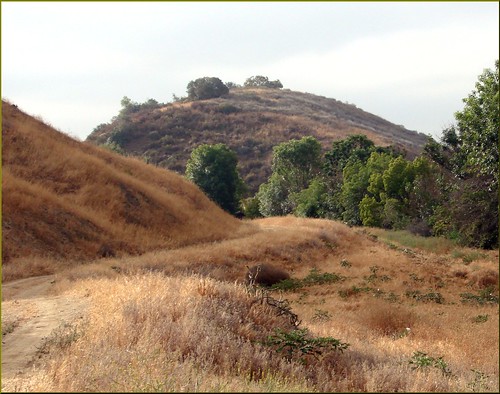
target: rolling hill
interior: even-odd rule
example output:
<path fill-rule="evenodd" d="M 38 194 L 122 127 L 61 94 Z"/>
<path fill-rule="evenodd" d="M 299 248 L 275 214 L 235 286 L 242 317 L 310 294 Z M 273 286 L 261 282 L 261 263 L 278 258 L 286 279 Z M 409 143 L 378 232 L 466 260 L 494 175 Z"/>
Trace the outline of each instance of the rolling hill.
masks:
<path fill-rule="evenodd" d="M 26 349 L 28 339 L 39 338 L 20 371 L 7 356 L 2 369 L 2 391 L 54 392 L 109 391 L 180 392 L 498 392 L 498 251 L 460 248 L 450 240 L 411 236 L 409 232 L 350 227 L 338 221 L 287 216 L 240 221 L 222 211 L 194 186 L 175 173 L 72 139 L 3 101 L 3 181 L 2 352 L 18 355 L 21 344 Z M 261 265 L 259 284 L 284 271 L 290 278 L 267 288 L 244 283 L 249 266 Z M 62 324 L 48 336 L 42 330 L 55 321 Z M 104 245 L 117 256 L 101 260 Z M 56 274 L 4 283 L 16 277 L 40 276 L 46 273 Z M 45 273 L 38 263 L 51 260 Z"/>
<path fill-rule="evenodd" d="M 175 173 L 149 165 L 140 160 L 125 157 L 88 143 L 77 141 L 21 111 L 15 106 L 2 101 L 2 136 L 3 140 L 2 165 L 2 214 L 2 255 L 4 278 L 10 266 L 20 261 L 35 263 L 39 258 L 80 261 L 111 255 L 141 254 L 146 251 L 168 248 L 231 237 L 242 225 L 240 221 L 227 214 L 212 202 L 195 186 Z M 18 277 L 31 275 L 26 266 L 24 271 L 13 275 Z"/>
<path fill-rule="evenodd" d="M 332 142 L 354 134 L 364 134 L 378 146 L 391 145 L 402 151 L 411 159 L 420 153 L 428 137 L 415 131 L 411 131 L 349 104 L 333 99 L 286 89 L 256 88 L 232 88 L 226 96 L 206 100 L 192 101 L 180 101 L 162 105 L 151 100 L 143 104 L 132 104 L 125 108 L 109 123 L 98 125 L 86 140 L 98 145 L 113 141 L 127 153 L 145 158 L 148 162 L 184 174 L 186 163 L 193 149 L 202 144 L 224 143 L 237 153 L 240 173 L 252 193 L 256 191 L 261 183 L 266 182 L 271 172 L 272 149 L 277 144 L 308 135 L 315 137 L 320 141 L 325 151 L 331 147 Z"/>

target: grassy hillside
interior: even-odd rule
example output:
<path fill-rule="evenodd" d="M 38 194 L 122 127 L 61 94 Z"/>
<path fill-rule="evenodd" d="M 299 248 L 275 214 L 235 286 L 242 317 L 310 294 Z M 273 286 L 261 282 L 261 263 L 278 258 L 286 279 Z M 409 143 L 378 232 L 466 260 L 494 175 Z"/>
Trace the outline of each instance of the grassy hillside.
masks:
<path fill-rule="evenodd" d="M 498 250 L 461 249 L 447 239 L 417 237 L 406 232 L 352 227 L 336 221 L 288 216 L 241 221 L 223 212 L 195 187 L 177 174 L 72 139 L 3 102 L 3 216 L 3 280 L 55 272 L 50 293 L 91 304 L 78 321 L 64 324 L 44 341 L 28 375 L 16 377 L 5 391 L 62 392 L 134 392 L 499 392 Z M 2 292 L 2 317 L 9 316 L 1 335 L 10 335 L 26 321 L 25 309 L 34 307 L 30 300 L 17 300 Z M 266 265 L 257 278 L 289 277 L 267 288 L 245 284 L 247 272 L 256 265 Z M 116 254 L 103 259 L 103 245 Z M 26 308 L 12 308 L 16 302 Z"/>
<path fill-rule="evenodd" d="M 325 150 L 330 149 L 332 142 L 354 134 L 364 134 L 379 146 L 392 145 L 406 153 L 410 159 L 419 154 L 427 139 L 426 135 L 409 130 L 348 104 L 332 99 L 305 93 L 270 88 L 233 88 L 225 97 L 191 102 L 178 102 L 165 105 L 144 104 L 131 106 L 117 116 L 108 124 L 99 125 L 86 139 L 96 144 L 104 144 L 110 139 L 118 143 L 126 152 L 146 158 L 152 163 L 184 174 L 186 161 L 194 148 L 201 144 L 225 143 L 237 153 L 241 175 L 251 191 L 255 192 L 260 184 L 266 181 L 271 171 L 270 167 L 273 146 L 291 139 L 299 139 L 309 134 L 319 140 Z"/>
<path fill-rule="evenodd" d="M 241 222 L 225 213 L 205 197 L 199 189 L 178 175 L 132 158 L 126 158 L 90 144 L 77 141 L 22 112 L 14 106 L 2 101 L 2 179 L 3 183 L 2 258 L 4 279 L 26 276 L 54 271 L 52 260 L 81 261 L 112 253 L 117 255 L 138 254 L 161 248 L 169 248 L 226 238 L 236 233 L 241 226 Z"/>
<path fill-rule="evenodd" d="M 50 355 L 38 365 L 37 374 L 30 382 L 33 391 L 112 391 L 271 392 L 498 392 L 498 251 L 481 251 L 456 248 L 451 242 L 398 234 L 378 230 L 376 234 L 327 220 L 284 217 L 255 220 L 258 232 L 238 238 L 173 250 L 151 252 L 142 256 L 104 260 L 57 274 L 55 289 L 64 294 L 83 295 L 91 301 L 88 317 L 76 325 L 63 327 L 50 338 L 41 352 Z M 290 273 L 290 279 L 276 284 L 275 289 L 261 290 L 243 286 L 246 266 L 262 263 Z M 332 345 L 336 341 L 349 346 L 341 352 Z M 280 352 L 281 339 L 289 343 Z M 408 248 L 408 240 L 419 246 Z"/>

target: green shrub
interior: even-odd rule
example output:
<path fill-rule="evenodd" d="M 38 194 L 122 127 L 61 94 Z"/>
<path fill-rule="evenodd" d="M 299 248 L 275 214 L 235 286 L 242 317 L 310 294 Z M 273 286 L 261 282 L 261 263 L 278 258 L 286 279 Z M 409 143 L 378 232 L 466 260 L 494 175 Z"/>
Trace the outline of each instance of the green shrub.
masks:
<path fill-rule="evenodd" d="M 493 285 L 481 290 L 479 294 L 465 293 L 461 293 L 460 296 L 462 298 L 461 302 L 463 303 L 480 304 L 478 305 L 491 304 L 498 304 L 499 300 L 498 294 L 496 294 Z"/>
<path fill-rule="evenodd" d="M 420 370 L 425 369 L 432 367 L 441 370 L 444 375 L 449 376 L 452 374 L 447 364 L 442 357 L 435 358 L 427 355 L 426 353 L 420 351 L 416 351 L 413 355 L 409 362 L 412 367 L 412 369 L 416 370 Z"/>
<path fill-rule="evenodd" d="M 326 351 L 338 351 L 342 352 L 350 346 L 348 343 L 344 343 L 335 338 L 329 337 L 307 338 L 308 333 L 306 329 L 300 329 L 289 331 L 284 331 L 280 329 L 275 329 L 275 334 L 268 336 L 267 341 L 264 343 L 269 346 L 275 347 L 275 350 L 280 353 L 285 353 L 285 358 L 290 362 L 296 356 L 300 362 L 305 363 L 305 356 L 311 355 L 317 359 Z"/>

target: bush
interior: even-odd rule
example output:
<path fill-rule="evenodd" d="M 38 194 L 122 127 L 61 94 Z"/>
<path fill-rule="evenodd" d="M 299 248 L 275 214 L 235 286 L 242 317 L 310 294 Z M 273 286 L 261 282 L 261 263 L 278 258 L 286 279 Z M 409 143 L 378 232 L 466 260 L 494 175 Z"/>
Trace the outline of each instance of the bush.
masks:
<path fill-rule="evenodd" d="M 263 87 L 279 89 L 283 87 L 282 83 L 278 80 L 273 81 L 269 81 L 268 77 L 259 75 L 250 77 L 245 81 L 244 86 L 247 87 Z"/>
<path fill-rule="evenodd" d="M 187 86 L 188 99 L 193 100 L 201 100 L 220 97 L 228 93 L 229 89 L 219 78 L 215 77 L 203 77 L 189 82 Z"/>

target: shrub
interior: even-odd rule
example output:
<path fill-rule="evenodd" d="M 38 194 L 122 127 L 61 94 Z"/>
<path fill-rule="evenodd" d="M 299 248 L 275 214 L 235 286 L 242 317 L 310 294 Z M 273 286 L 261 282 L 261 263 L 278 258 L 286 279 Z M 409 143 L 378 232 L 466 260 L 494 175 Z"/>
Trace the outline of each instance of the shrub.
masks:
<path fill-rule="evenodd" d="M 229 91 L 228 87 L 218 78 L 214 77 L 203 77 L 189 82 L 187 86 L 188 99 L 193 100 L 201 100 L 220 97 L 228 93 Z"/>
<path fill-rule="evenodd" d="M 256 76 L 248 77 L 244 84 L 245 87 L 264 87 L 280 89 L 284 87 L 283 86 L 282 83 L 278 80 L 273 81 L 269 81 L 269 78 L 265 76 L 258 75 Z"/>
<path fill-rule="evenodd" d="M 409 362 L 413 369 L 426 369 L 430 367 L 433 367 L 441 370 L 444 375 L 449 376 L 452 374 L 447 364 L 441 356 L 437 358 L 429 356 L 425 353 L 420 351 L 416 351 L 413 355 Z"/>
<path fill-rule="evenodd" d="M 296 354 L 298 353 L 299 361 L 303 363 L 306 361 L 305 356 L 311 355 L 317 359 L 326 351 L 330 350 L 343 352 L 345 350 L 350 346 L 348 343 L 344 343 L 335 338 L 329 337 L 307 338 L 307 329 L 298 329 L 287 332 L 280 329 L 276 329 L 275 334 L 268 337 L 266 344 L 269 346 L 275 346 L 277 352 L 284 352 L 287 360 L 291 361 Z"/>

